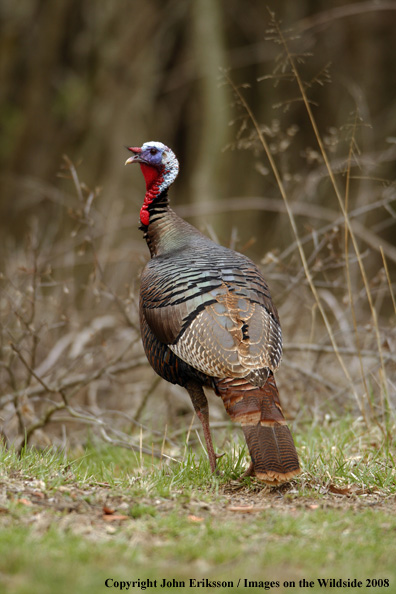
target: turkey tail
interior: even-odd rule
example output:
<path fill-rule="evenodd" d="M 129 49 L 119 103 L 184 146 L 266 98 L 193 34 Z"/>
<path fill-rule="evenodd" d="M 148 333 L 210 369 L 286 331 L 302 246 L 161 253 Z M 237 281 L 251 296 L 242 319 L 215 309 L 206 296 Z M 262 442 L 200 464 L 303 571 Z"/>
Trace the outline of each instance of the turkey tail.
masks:
<path fill-rule="evenodd" d="M 233 420 L 241 423 L 252 461 L 255 475 L 260 480 L 272 485 L 276 485 L 289 480 L 300 472 L 298 457 L 292 436 L 284 418 L 279 399 L 279 395 L 274 376 L 271 373 L 263 387 L 254 386 L 245 379 L 225 379 L 216 381 L 217 392 L 221 397 L 228 413 Z"/>

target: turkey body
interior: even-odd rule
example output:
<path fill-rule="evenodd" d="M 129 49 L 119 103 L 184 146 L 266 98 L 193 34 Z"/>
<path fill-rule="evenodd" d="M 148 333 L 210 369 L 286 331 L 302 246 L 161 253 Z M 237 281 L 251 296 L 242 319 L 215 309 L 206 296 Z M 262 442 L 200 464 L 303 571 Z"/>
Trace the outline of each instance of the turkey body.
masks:
<path fill-rule="evenodd" d="M 135 155 L 126 162 L 140 162 L 147 186 L 145 201 L 141 213 L 142 228 L 152 257 L 141 275 L 140 304 L 140 322 L 143 345 L 148 359 L 155 372 L 169 382 L 183 386 L 189 393 L 196 412 L 202 423 L 212 471 L 216 468 L 216 459 L 209 428 L 209 409 L 203 387 L 212 388 L 222 399 L 226 409 L 232 419 L 241 423 L 252 460 L 247 474 L 254 474 L 263 481 L 275 485 L 290 479 L 300 471 L 293 439 L 283 416 L 274 376 L 282 355 L 282 335 L 277 311 L 272 302 L 268 286 L 256 265 L 248 257 L 216 244 L 175 214 L 169 206 L 167 192 L 169 185 L 166 178 L 171 170 L 165 159 L 176 160 L 172 151 L 160 143 L 151 142 L 138 149 L 130 149 Z M 161 166 L 148 165 L 153 147 L 162 153 Z"/>

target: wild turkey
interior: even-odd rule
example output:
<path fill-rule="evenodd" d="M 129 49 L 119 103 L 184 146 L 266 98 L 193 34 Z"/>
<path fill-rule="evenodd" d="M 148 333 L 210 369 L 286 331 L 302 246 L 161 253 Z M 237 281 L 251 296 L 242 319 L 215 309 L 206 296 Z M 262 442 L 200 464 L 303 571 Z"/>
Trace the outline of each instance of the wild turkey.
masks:
<path fill-rule="evenodd" d="M 202 387 L 212 388 L 222 399 L 228 413 L 233 420 L 241 423 L 252 461 L 245 475 L 253 475 L 264 482 L 274 485 L 287 481 L 300 472 L 298 458 L 292 437 L 283 415 L 274 376 L 281 360 L 282 348 L 281 330 L 277 311 L 272 302 L 267 284 L 255 264 L 245 256 L 216 244 L 178 216 L 169 208 L 168 189 L 177 177 L 179 165 L 174 152 L 162 143 L 151 141 L 139 147 L 127 147 L 133 154 L 125 163 L 139 163 L 146 182 L 146 193 L 140 213 L 141 227 L 152 257 L 142 273 L 140 295 L 140 320 L 142 339 L 147 358 L 156 373 L 169 382 L 183 386 L 189 393 L 196 413 L 202 424 L 212 472 L 216 470 L 216 459 L 209 427 L 209 407 Z"/>

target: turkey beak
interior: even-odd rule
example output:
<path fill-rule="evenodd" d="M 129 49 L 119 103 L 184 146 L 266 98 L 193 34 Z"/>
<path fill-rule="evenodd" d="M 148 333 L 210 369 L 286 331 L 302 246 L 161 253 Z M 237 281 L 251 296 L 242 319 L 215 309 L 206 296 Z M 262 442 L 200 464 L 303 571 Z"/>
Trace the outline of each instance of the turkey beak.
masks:
<path fill-rule="evenodd" d="M 127 149 L 133 153 L 135 153 L 125 161 L 125 165 L 132 163 L 140 163 L 145 161 L 140 157 L 141 149 L 142 148 L 136 147 L 127 147 Z"/>

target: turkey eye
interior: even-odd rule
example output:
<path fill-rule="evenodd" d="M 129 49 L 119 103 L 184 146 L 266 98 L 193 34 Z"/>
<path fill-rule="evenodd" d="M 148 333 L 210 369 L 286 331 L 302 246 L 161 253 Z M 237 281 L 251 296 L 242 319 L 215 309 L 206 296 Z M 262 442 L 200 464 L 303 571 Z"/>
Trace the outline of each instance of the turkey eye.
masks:
<path fill-rule="evenodd" d="M 150 150 L 150 154 L 153 155 L 157 154 L 157 152 L 158 152 L 156 148 L 151 148 Z"/>

